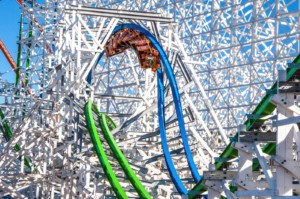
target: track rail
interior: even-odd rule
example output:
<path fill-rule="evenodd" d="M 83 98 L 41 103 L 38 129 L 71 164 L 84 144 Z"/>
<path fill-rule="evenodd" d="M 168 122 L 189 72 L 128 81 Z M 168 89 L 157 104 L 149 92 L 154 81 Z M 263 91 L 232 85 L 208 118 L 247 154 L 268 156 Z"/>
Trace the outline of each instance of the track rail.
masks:
<path fill-rule="evenodd" d="M 7 60 L 14 71 L 16 74 L 17 72 L 17 68 L 16 63 L 9 52 L 2 40 L 0 38 L 0 48 Z"/>
<path fill-rule="evenodd" d="M 85 112 L 87 127 L 90 133 L 91 138 L 93 142 L 94 147 L 98 156 L 100 155 L 103 159 L 106 156 L 105 151 L 100 148 L 103 148 L 99 136 L 97 139 L 98 133 L 94 123 L 90 122 L 93 117 L 93 111 L 97 115 L 99 122 L 100 128 L 104 138 L 109 146 L 115 158 L 119 163 L 130 182 L 138 194 L 140 198 L 145 199 L 150 199 L 152 198 L 135 174 L 122 152 L 118 146 L 112 135 L 110 131 L 110 126 L 112 129 L 117 128 L 115 124 L 106 114 L 101 114 L 95 105 L 90 100 L 86 105 Z M 118 198 L 119 197 L 116 191 L 120 191 L 118 179 L 113 179 L 115 180 L 110 180 L 111 185 L 113 188 Z M 104 173 L 109 180 L 114 178 L 111 172 Z M 108 162 L 104 161 L 102 162 L 105 164 L 101 164 L 104 169 L 110 167 Z M 97 151 L 101 152 L 99 155 Z M 125 195 L 120 196 L 121 198 Z M 106 169 L 109 171 L 111 169 Z M 99 142 L 96 140 L 99 139 Z M 121 192 L 122 194 L 122 189 Z"/>
<path fill-rule="evenodd" d="M 275 95 L 273 94 L 266 94 L 258 105 L 252 113 L 254 115 L 268 115 L 272 114 L 276 107 L 276 106 L 271 103 L 271 98 Z M 233 141 L 231 141 L 219 157 L 220 159 L 224 159 L 224 158 L 229 160 L 238 157 L 238 150 L 232 147 Z M 202 184 L 202 182 L 199 182 L 190 193 L 189 195 L 189 199 L 191 199 L 198 195 L 198 194 L 203 192 L 207 190 L 205 188 Z M 251 130 L 255 124 L 256 125 L 261 126 L 264 122 L 264 120 L 260 119 L 249 119 L 244 122 L 246 126 L 246 130 Z M 265 153 L 269 155 L 275 155 L 276 153 L 276 144 L 274 143 L 267 143 L 262 150 Z M 298 71 L 298 68 L 287 68 L 286 80 L 289 81 L 291 80 L 293 75 Z M 215 169 L 217 170 L 221 170 L 225 162 L 215 162 Z M 292 63 L 295 63 L 300 64 L 300 53 L 293 61 Z M 275 90 L 279 87 L 277 81 L 272 85 L 271 90 Z M 255 170 L 259 167 L 259 163 L 253 163 L 253 170 Z M 237 137 L 237 134 L 234 136 Z"/>
<path fill-rule="evenodd" d="M 1 109 L 0 107 L 0 117 L 2 121 L 2 123 L 0 125 L 0 131 L 2 131 L 4 137 L 7 142 L 11 139 L 13 135 L 11 130 L 6 119 L 5 118 L 4 114 Z M 26 157 L 24 157 L 24 163 L 31 171 L 31 165 L 29 159 Z M 16 152 L 20 151 L 21 148 L 20 147 L 17 143 L 14 147 L 14 149 Z"/>
<path fill-rule="evenodd" d="M 104 138 L 108 144 L 113 154 L 113 155 L 120 165 L 132 185 L 138 194 L 140 198 L 146 199 L 150 199 L 152 198 L 135 174 L 127 160 L 118 146 L 112 135 L 110 131 L 110 126 L 113 130 L 116 126 L 114 122 L 113 122 L 111 118 L 104 114 L 101 114 L 95 105 L 93 105 L 93 111 L 97 114 L 99 121 L 101 132 L 102 133 Z"/>
<path fill-rule="evenodd" d="M 94 148 L 104 172 L 111 186 L 117 197 L 117 198 L 122 199 L 127 199 L 128 197 L 119 182 L 109 162 L 99 137 L 93 117 L 93 106 L 92 101 L 90 101 L 85 105 L 84 112 L 88 131 L 92 141 Z"/>
<path fill-rule="evenodd" d="M 168 60 L 167 56 L 159 42 L 156 40 L 155 36 L 151 34 L 148 30 L 136 24 L 121 24 L 114 29 L 113 34 L 123 29 L 130 29 L 139 31 L 143 35 L 149 40 L 153 46 L 159 53 L 160 58 L 161 62 L 164 66 L 164 69 L 168 79 L 169 80 L 173 98 L 178 121 L 179 125 L 180 133 L 184 149 L 188 164 L 195 182 L 198 183 L 202 178 L 198 171 L 191 152 L 189 145 L 186 131 L 184 122 L 180 97 L 175 77 L 170 63 Z M 165 124 L 164 99 L 163 73 L 162 69 L 157 69 L 158 93 L 158 108 L 159 126 L 162 142 L 162 146 L 164 155 L 169 173 L 170 173 L 171 179 L 175 186 L 178 192 L 182 195 L 187 195 L 188 191 L 185 187 L 177 172 L 174 164 L 172 160 L 171 154 L 168 147 Z"/>

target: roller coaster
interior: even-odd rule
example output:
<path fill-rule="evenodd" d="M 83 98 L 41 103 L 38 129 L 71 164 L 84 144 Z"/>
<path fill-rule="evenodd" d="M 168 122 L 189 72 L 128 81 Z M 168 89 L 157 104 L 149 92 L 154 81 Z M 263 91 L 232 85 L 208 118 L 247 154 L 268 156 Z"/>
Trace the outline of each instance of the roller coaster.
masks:
<path fill-rule="evenodd" d="M 215 0 L 198 2 L 194 1 L 144 1 L 44 0 L 17 0 L 15 4 L 22 8 L 18 43 L 17 62 L 0 39 L 0 48 L 17 79 L 13 83 L 0 80 L 0 198 L 7 198 L 181 198 L 277 198 L 300 198 L 300 137 L 299 133 L 300 31 L 300 5 L 298 1 L 229 1 Z"/>

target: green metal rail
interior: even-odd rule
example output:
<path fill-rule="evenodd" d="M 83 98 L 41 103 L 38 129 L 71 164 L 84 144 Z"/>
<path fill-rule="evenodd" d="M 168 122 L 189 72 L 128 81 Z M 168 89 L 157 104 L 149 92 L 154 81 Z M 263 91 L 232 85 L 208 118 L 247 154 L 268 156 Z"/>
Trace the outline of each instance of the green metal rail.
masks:
<path fill-rule="evenodd" d="M 138 194 L 140 198 L 145 199 L 150 199 L 152 198 L 145 188 L 141 183 L 132 169 L 129 164 L 113 137 L 108 126 L 109 123 L 112 127 L 112 128 L 116 128 L 116 126 L 112 120 L 107 116 L 105 114 L 101 114 L 99 119 L 100 127 L 102 131 L 103 135 L 115 157 L 119 163 L 127 177 Z M 97 109 L 97 114 L 99 115 L 100 114 Z"/>
<path fill-rule="evenodd" d="M 2 126 L 0 124 L 0 128 L 3 133 L 4 137 L 7 140 L 5 141 L 9 141 L 12 137 L 12 133 L 8 124 L 7 120 L 5 118 L 4 114 L 0 108 L 0 117 L 2 121 Z M 3 126 L 3 128 L 1 127 Z"/>
<path fill-rule="evenodd" d="M 95 123 L 94 124 L 92 105 L 93 107 L 92 101 L 88 101 L 85 107 L 84 113 L 85 115 L 87 127 L 95 150 L 98 157 L 99 161 L 108 180 L 110 184 L 118 199 L 127 199 L 128 197 L 123 189 L 120 184 L 109 162 L 101 142 L 97 131 Z"/>
<path fill-rule="evenodd" d="M 271 103 L 270 101 L 274 94 L 266 94 L 265 96 L 258 105 L 252 113 L 252 114 L 261 115 L 270 115 L 275 110 L 276 106 Z M 220 156 L 220 158 L 225 158 L 230 159 L 234 158 L 238 156 L 238 153 L 236 149 L 235 149 L 231 146 L 232 142 L 231 142 Z M 244 123 L 246 127 L 247 130 L 251 130 L 254 124 L 258 124 L 262 125 L 265 121 L 261 119 L 249 119 Z M 263 148 L 263 152 L 264 152 L 270 155 L 274 155 L 275 153 L 276 147 L 274 143 L 269 143 Z M 295 68 L 288 68 L 287 71 L 287 76 L 286 78 L 288 82 L 295 73 L 299 69 Z M 224 162 L 216 162 L 215 165 L 216 170 L 218 170 L 223 166 Z M 293 63 L 300 63 L 300 53 L 293 61 Z M 271 88 L 272 90 L 276 90 L 277 88 L 277 82 L 275 82 Z"/>
<path fill-rule="evenodd" d="M 110 171 L 113 173 L 106 172 L 105 174 L 118 198 L 122 198 L 127 197 L 124 191 L 120 185 L 116 177 L 115 177 L 109 162 L 104 160 L 100 160 L 100 158 L 107 159 L 107 157 L 105 153 L 97 132 L 96 127 L 93 120 L 93 111 L 98 116 L 99 124 L 104 138 L 108 144 L 114 156 L 117 160 L 122 168 L 126 176 L 138 194 L 140 198 L 145 199 L 150 199 L 152 198 L 140 181 L 135 174 L 122 152 L 118 146 L 111 133 L 110 128 L 114 129 L 116 126 L 114 122 L 109 117 L 104 114 L 101 114 L 95 105 L 89 100 L 85 107 L 85 113 L 87 125 L 95 149 L 101 164 L 103 168 L 106 167 L 110 167 Z M 110 178 L 114 178 L 114 180 L 110 180 Z M 120 195 L 123 191 L 124 195 Z"/>
<path fill-rule="evenodd" d="M 4 115 L 0 107 L 0 117 L 2 121 L 2 125 L 0 125 L 0 131 L 2 131 L 4 137 L 7 142 L 11 139 L 13 134 L 12 133 L 8 124 L 7 120 L 6 120 Z M 24 158 L 24 163 L 31 171 L 31 167 L 30 162 L 25 156 Z M 14 149 L 16 152 L 20 151 L 21 148 L 20 147 L 17 143 L 14 148 Z"/>
<path fill-rule="evenodd" d="M 17 60 L 17 69 L 16 74 L 15 85 L 17 85 L 19 81 L 20 76 L 20 72 L 21 58 L 21 43 L 18 43 L 18 47 Z M 18 38 L 20 42 L 22 39 L 22 30 L 23 18 L 23 14 L 21 14 L 20 21 L 19 34 L 19 38 Z"/>
<path fill-rule="evenodd" d="M 275 105 L 271 103 L 271 98 L 275 95 L 273 94 L 266 94 L 264 98 L 260 102 L 252 113 L 254 115 L 270 115 L 274 111 L 276 107 Z M 238 150 L 232 147 L 232 142 L 230 142 L 223 152 L 219 157 L 221 159 L 225 159 L 229 160 L 237 157 L 238 155 Z M 246 129 L 250 131 L 254 124 L 258 125 L 262 125 L 265 121 L 261 119 L 249 119 L 245 121 Z M 275 155 L 276 153 L 276 144 L 274 143 L 267 143 L 262 150 L 265 153 L 269 155 Z M 206 190 L 203 185 L 202 187 L 200 182 L 194 188 L 189 195 L 189 199 L 191 199 L 198 195 L 199 193 L 203 193 Z M 292 77 L 298 70 L 298 68 L 287 68 L 287 75 L 286 77 L 287 81 L 290 81 Z M 215 163 L 215 169 L 218 170 L 222 169 L 222 168 L 224 164 L 225 163 L 220 161 Z M 292 63 L 295 63 L 300 64 L 300 53 L 293 61 Z M 271 88 L 271 90 L 277 90 L 277 82 L 275 82 Z M 253 166 L 253 170 L 254 170 L 258 169 L 259 165 L 259 163 L 254 163 Z"/>

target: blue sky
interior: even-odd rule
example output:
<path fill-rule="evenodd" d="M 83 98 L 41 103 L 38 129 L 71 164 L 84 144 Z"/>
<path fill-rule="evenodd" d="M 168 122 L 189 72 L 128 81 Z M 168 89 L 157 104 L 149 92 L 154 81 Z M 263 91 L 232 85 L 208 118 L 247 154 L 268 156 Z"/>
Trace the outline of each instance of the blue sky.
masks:
<path fill-rule="evenodd" d="M 21 10 L 16 0 L 0 0 L 0 38 L 5 44 L 15 60 L 16 62 L 17 54 L 17 49 L 18 47 L 16 43 L 18 39 L 19 23 Z M 1 74 L 2 72 L 10 70 L 11 72 L 2 76 L 2 77 L 10 82 L 14 82 L 15 75 L 14 74 L 10 66 L 4 57 L 2 52 L 0 52 L 0 70 Z"/>

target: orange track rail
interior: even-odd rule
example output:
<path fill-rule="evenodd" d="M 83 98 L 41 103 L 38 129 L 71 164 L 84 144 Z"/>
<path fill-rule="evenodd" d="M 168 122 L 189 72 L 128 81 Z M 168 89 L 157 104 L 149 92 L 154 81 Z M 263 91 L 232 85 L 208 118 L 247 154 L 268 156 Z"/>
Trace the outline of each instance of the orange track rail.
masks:
<path fill-rule="evenodd" d="M 11 67 L 14 71 L 16 74 L 16 75 L 20 76 L 18 69 L 17 71 L 17 67 L 16 63 L 9 52 L 2 40 L 0 38 L 0 50 L 1 50 L 8 61 Z M 26 86 L 25 85 L 25 81 L 23 80 L 20 82 L 22 83 L 22 87 Z M 28 94 L 31 94 L 31 90 L 32 89 L 28 88 L 27 89 Z"/>
<path fill-rule="evenodd" d="M 4 55 L 8 61 L 11 67 L 15 72 L 16 74 L 17 72 L 17 67 L 16 63 L 12 57 L 8 50 L 1 39 L 0 40 L 0 48 Z"/>

